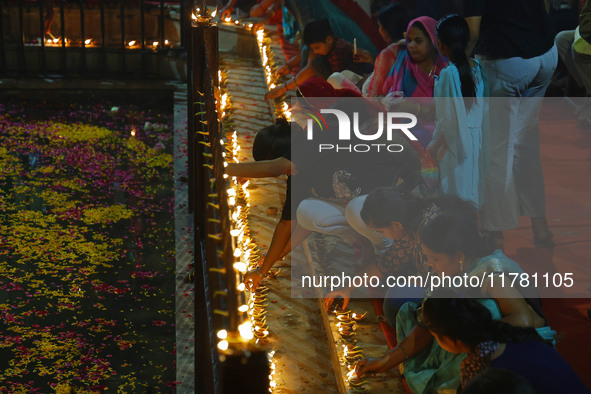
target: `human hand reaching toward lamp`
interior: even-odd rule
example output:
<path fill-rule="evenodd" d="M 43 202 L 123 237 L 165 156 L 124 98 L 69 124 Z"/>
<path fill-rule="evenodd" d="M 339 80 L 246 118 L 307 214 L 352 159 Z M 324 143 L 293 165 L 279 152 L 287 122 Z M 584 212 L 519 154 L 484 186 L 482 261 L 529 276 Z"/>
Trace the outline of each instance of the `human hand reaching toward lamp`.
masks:
<path fill-rule="evenodd" d="M 262 281 L 266 276 L 266 275 L 261 272 L 259 268 L 249 271 L 244 275 L 243 282 L 248 290 L 252 292 L 256 291 Z"/>
<path fill-rule="evenodd" d="M 329 311 L 331 306 L 336 300 L 340 296 L 343 300 L 342 309 L 345 309 L 347 307 L 350 300 L 350 296 L 351 290 L 348 288 L 344 288 L 327 293 L 324 299 L 325 305 L 326 310 Z"/>
<path fill-rule="evenodd" d="M 276 71 L 275 76 L 276 79 L 282 76 L 287 75 L 290 71 L 290 69 L 288 65 L 284 65 Z"/>
<path fill-rule="evenodd" d="M 287 91 L 285 84 L 282 84 L 269 91 L 264 97 L 264 100 L 269 100 L 274 99 L 280 97 L 286 93 Z"/>
<path fill-rule="evenodd" d="M 234 7 L 230 4 L 228 4 L 222 8 L 220 12 L 220 17 L 222 21 L 226 19 L 231 17 L 232 12 L 233 14 Z"/>
<path fill-rule="evenodd" d="M 370 374 L 374 373 L 385 372 L 391 368 L 388 364 L 388 359 L 385 357 L 378 358 L 367 358 L 359 361 L 356 365 L 355 369 L 356 373 L 359 377 Z"/>

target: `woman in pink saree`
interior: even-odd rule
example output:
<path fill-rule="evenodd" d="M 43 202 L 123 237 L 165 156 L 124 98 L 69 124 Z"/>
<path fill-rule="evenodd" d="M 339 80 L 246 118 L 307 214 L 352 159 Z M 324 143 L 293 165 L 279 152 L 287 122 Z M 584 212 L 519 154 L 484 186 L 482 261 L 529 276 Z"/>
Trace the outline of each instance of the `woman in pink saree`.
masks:
<path fill-rule="evenodd" d="M 438 21 L 430 17 L 424 16 L 412 20 L 408 25 L 406 36 L 406 50 L 400 51 L 387 79 L 385 80 L 383 90 L 388 92 L 388 96 L 395 97 L 413 98 L 411 105 L 412 112 L 419 117 L 422 108 L 430 105 L 433 95 L 435 78 L 447 64 L 447 60 L 440 55 L 437 49 L 435 30 Z M 421 121 L 418 128 L 412 130 L 423 147 L 427 146 L 431 139 L 434 129 L 433 121 Z"/>

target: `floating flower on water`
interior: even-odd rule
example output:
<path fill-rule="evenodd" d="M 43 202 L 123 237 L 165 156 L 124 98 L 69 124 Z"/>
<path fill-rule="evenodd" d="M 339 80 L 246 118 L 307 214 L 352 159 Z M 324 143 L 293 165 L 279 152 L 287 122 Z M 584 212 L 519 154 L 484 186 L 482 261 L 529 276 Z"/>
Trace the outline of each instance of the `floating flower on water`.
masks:
<path fill-rule="evenodd" d="M 135 378 L 131 371 L 154 364 L 158 371 L 172 370 L 174 331 L 169 329 L 175 308 L 165 289 L 145 281 L 172 279 L 174 274 L 170 264 L 174 256 L 172 217 L 172 161 L 165 151 L 173 139 L 163 134 L 170 130 L 164 117 L 148 116 L 149 110 L 136 111 L 125 105 L 114 107 L 103 103 L 85 111 L 76 103 L 70 104 L 50 99 L 41 107 L 20 103 L 11 107 L 6 99 L 0 105 L 0 189 L 0 207 L 3 213 L 0 218 L 0 287 L 6 296 L 0 304 L 0 318 L 8 327 L 0 343 L 11 360 L 11 368 L 0 372 L 0 381 L 14 381 L 7 375 L 24 377 L 19 383 L 11 382 L 11 392 L 58 392 L 63 385 L 55 382 L 39 389 L 40 379 L 57 382 L 57 378 L 75 382 L 78 393 L 105 391 L 115 375 L 121 392 L 135 392 Z M 136 310 L 142 310 L 150 320 L 165 321 L 164 327 L 170 330 L 166 345 L 146 351 L 150 342 L 139 323 L 133 319 Z M 157 125 L 153 130 L 136 134 L 137 145 L 128 146 L 122 131 L 146 122 Z M 150 385 L 165 391 L 164 381 L 174 379 L 174 373 L 163 380 L 163 373 L 155 373 Z M 145 266 L 144 250 L 151 250 L 160 264 Z M 26 118 L 44 113 L 48 116 L 43 121 Z M 132 359 L 136 349 L 146 361 Z M 158 184 L 151 184 L 154 174 L 159 174 Z M 112 366 L 115 353 L 121 361 Z M 125 126 L 115 123 L 129 121 Z"/>

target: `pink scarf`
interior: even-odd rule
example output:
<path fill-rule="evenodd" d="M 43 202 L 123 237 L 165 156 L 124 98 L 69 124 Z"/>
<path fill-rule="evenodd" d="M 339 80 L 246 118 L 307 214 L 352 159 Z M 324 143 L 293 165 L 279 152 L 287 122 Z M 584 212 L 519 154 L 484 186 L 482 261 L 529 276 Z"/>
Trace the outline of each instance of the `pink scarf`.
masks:
<path fill-rule="evenodd" d="M 401 67 L 395 69 L 393 73 L 386 82 L 389 86 L 388 92 L 403 90 L 402 85 L 406 73 L 410 73 L 416 81 L 416 87 L 411 96 L 414 97 L 433 97 L 434 79 L 446 65 L 446 62 L 438 51 L 432 72 L 428 74 L 424 73 L 412 59 L 409 52 L 402 62 Z M 421 23 L 427 32 L 433 45 L 436 49 L 436 37 L 435 32 L 437 21 L 429 16 L 423 16 L 412 20 L 408 25 L 407 30 L 407 37 L 412 26 L 417 22 Z"/>

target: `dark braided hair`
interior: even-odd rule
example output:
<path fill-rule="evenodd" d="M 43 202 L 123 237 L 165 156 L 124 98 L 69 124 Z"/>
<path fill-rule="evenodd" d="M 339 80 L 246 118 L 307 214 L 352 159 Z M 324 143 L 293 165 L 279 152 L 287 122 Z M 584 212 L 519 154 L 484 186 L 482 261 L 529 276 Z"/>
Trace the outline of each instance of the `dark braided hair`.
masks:
<path fill-rule="evenodd" d="M 436 37 L 450 49 L 450 61 L 457 67 L 460 78 L 462 95 L 464 98 L 471 97 L 474 99 L 466 101 L 466 109 L 469 111 L 472 105 L 476 100 L 476 90 L 475 83 L 466 50 L 470 36 L 469 28 L 467 22 L 460 16 L 456 14 L 450 14 L 439 20 L 436 27 Z"/>
<path fill-rule="evenodd" d="M 498 320 L 493 320 L 491 313 L 487 308 L 475 299 L 467 298 L 439 298 L 442 297 L 457 296 L 457 294 L 448 289 L 442 289 L 437 295 L 424 301 L 420 312 L 419 319 L 428 329 L 439 336 L 445 336 L 455 340 L 459 340 L 473 349 L 482 342 L 491 341 L 502 343 L 536 341 L 543 341 L 534 327 L 517 327 Z"/>

